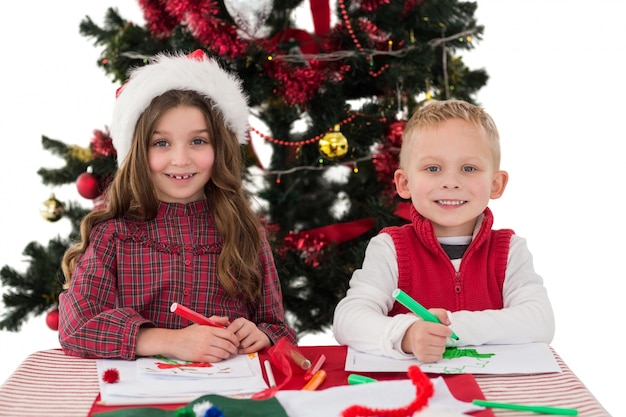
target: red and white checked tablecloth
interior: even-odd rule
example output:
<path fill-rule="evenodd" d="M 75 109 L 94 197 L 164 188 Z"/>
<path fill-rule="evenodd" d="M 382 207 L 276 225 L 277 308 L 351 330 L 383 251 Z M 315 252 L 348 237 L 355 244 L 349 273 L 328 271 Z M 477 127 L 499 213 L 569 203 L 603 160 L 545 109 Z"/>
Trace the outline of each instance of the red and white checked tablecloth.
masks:
<path fill-rule="evenodd" d="M 26 358 L 9 378 L 0 387 L 0 417 L 87 417 L 99 390 L 95 360 L 77 358 L 66 356 L 59 348 L 37 352 Z M 555 352 L 556 359 L 563 370 L 563 373 L 512 376 L 488 375 L 474 375 L 484 395 L 489 401 L 534 404 L 579 409 L 579 417 L 603 417 L 611 416 Z M 497 417 L 532 417 L 532 413 L 507 410 L 493 410 Z M 341 349 L 341 347 L 332 347 L 329 349 Z"/>

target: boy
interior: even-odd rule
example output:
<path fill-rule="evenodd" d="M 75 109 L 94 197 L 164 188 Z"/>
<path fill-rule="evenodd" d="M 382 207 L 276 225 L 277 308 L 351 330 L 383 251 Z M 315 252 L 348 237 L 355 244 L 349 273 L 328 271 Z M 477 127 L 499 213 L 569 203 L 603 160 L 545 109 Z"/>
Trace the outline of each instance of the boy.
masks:
<path fill-rule="evenodd" d="M 399 197 L 411 201 L 411 223 L 400 227 L 385 228 L 368 243 L 362 268 L 354 272 L 345 298 L 340 301 L 335 311 L 333 329 L 337 341 L 361 351 L 399 358 L 414 356 L 424 362 L 440 361 L 447 346 L 552 342 L 555 328 L 553 312 L 542 278 L 535 273 L 526 241 L 508 229 L 492 230 L 493 216 L 488 206 L 489 200 L 501 197 L 508 181 L 508 172 L 500 170 L 499 133 L 491 117 L 480 107 L 459 100 L 434 101 L 420 108 L 406 124 L 400 154 L 399 167 L 393 175 Z M 421 320 L 393 299 L 391 292 L 399 287 L 438 317 L 440 324 Z M 454 331 L 459 340 L 450 338 Z"/>

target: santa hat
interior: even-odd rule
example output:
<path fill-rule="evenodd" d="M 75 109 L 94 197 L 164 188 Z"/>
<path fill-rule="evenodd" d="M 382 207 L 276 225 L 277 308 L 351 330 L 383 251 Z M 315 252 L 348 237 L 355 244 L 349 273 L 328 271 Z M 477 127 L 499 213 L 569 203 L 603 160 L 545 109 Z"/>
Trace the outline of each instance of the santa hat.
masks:
<path fill-rule="evenodd" d="M 117 153 L 118 166 L 122 163 L 130 149 L 137 121 L 141 115 L 155 97 L 159 96 L 170 90 L 192 90 L 210 99 L 221 113 L 229 129 L 235 133 L 240 144 L 247 143 L 248 121 L 249 113 L 246 94 L 242 91 L 241 80 L 223 69 L 214 61 L 210 59 L 200 49 L 188 55 L 180 53 L 172 54 L 163 53 L 154 57 L 149 64 L 132 70 L 129 79 L 118 91 L 113 110 L 113 117 L 110 127 L 110 134 Z"/>

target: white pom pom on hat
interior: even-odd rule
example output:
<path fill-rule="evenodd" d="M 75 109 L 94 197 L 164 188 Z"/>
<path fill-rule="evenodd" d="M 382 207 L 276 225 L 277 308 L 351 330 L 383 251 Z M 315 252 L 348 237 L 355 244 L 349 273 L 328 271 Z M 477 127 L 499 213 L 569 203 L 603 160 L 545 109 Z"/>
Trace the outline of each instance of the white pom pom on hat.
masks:
<path fill-rule="evenodd" d="M 248 143 L 248 126 L 249 111 L 247 97 L 243 91 L 240 79 L 221 68 L 218 63 L 206 56 L 201 49 L 187 55 L 181 53 L 156 55 L 147 65 L 133 69 L 128 80 L 118 91 L 113 110 L 113 116 L 110 128 L 110 134 L 117 153 L 118 167 L 122 164 L 130 149 L 137 121 L 154 98 L 172 90 L 192 90 L 210 99 L 221 113 L 228 128 L 236 134 L 240 144 Z"/>

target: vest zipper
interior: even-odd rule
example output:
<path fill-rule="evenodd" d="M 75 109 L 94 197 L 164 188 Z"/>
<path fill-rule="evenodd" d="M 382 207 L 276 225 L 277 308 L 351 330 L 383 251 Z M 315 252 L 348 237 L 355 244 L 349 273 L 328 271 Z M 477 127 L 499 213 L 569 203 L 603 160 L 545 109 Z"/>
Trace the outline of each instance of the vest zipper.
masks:
<path fill-rule="evenodd" d="M 460 295 L 461 291 L 460 272 L 456 272 L 455 270 L 455 292 Z"/>

